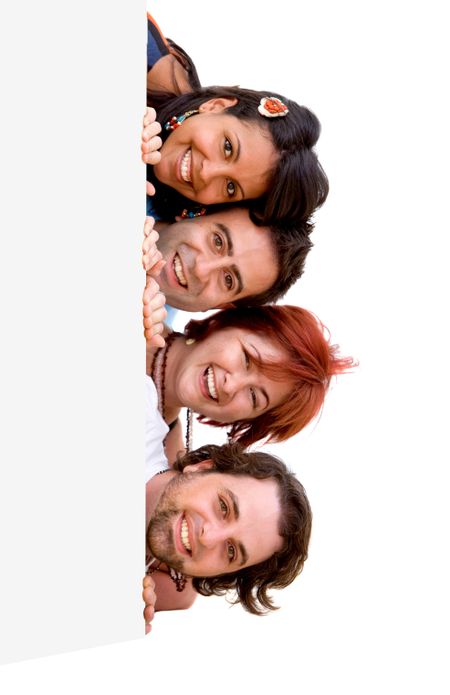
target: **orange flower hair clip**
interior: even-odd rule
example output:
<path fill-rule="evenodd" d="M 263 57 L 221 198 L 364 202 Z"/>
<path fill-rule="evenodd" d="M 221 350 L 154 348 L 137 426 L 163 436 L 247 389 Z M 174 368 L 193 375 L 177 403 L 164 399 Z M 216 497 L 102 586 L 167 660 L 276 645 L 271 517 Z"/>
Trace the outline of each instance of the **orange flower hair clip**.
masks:
<path fill-rule="evenodd" d="M 279 99 L 275 97 L 263 97 L 260 102 L 260 104 L 258 107 L 258 112 L 262 115 L 269 118 L 285 116 L 289 113 L 287 106 Z"/>

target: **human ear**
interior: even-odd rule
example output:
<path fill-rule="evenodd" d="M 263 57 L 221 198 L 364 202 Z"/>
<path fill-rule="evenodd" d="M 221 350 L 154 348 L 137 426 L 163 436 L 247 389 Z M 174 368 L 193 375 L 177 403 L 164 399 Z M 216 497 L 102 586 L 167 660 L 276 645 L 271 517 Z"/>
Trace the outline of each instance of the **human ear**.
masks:
<path fill-rule="evenodd" d="M 190 464 L 184 467 L 183 473 L 191 473 L 199 472 L 203 470 L 209 470 L 213 467 L 213 463 L 211 459 L 208 459 L 194 464 Z"/>
<path fill-rule="evenodd" d="M 200 105 L 198 112 L 219 113 L 230 107 L 235 105 L 238 103 L 238 99 L 234 97 L 217 97 L 209 100 Z"/>

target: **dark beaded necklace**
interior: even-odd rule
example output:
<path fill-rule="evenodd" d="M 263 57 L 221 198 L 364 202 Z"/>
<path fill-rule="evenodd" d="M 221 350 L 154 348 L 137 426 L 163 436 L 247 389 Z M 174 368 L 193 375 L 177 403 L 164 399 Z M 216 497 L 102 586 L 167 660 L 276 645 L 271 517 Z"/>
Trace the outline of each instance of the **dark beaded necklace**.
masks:
<path fill-rule="evenodd" d="M 157 388 L 159 408 L 162 417 L 166 422 L 165 403 L 165 392 L 166 370 L 167 359 L 170 348 L 176 338 L 181 336 L 180 334 L 173 332 L 166 339 L 166 345 L 162 348 L 158 348 L 154 356 L 151 371 L 151 376 Z M 186 419 L 186 434 L 185 439 L 186 451 L 189 452 L 192 447 L 192 422 L 193 416 L 191 408 L 187 408 Z"/>
<path fill-rule="evenodd" d="M 156 386 L 158 397 L 159 409 L 162 417 L 165 421 L 165 389 L 166 367 L 169 350 L 178 334 L 172 332 L 166 339 L 166 345 L 156 351 L 152 365 L 151 376 Z"/>
<path fill-rule="evenodd" d="M 173 568 L 167 565 L 168 571 L 161 569 L 162 562 L 158 561 L 158 564 L 154 567 L 150 566 L 156 558 L 151 558 L 151 556 L 147 556 L 147 561 L 149 565 L 146 572 L 147 575 L 151 575 L 157 571 L 163 572 L 169 575 L 173 582 L 175 583 L 177 592 L 182 592 L 186 585 L 187 581 L 187 577 Z"/>

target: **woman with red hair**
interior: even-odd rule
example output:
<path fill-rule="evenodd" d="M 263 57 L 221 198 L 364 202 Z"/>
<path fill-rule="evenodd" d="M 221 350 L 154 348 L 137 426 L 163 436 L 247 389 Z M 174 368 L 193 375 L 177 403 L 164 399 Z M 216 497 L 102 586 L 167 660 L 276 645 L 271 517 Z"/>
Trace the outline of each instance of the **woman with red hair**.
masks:
<path fill-rule="evenodd" d="M 153 379 L 157 387 L 160 413 L 168 425 L 176 423 L 180 409 L 185 407 L 199 414 L 199 421 L 216 426 L 228 426 L 230 438 L 246 447 L 260 440 L 279 442 L 287 439 L 297 433 L 319 414 L 332 377 L 344 372 L 355 364 L 352 358 L 339 356 L 337 346 L 331 344 L 324 326 L 312 313 L 296 306 L 270 306 L 226 309 L 201 320 L 192 320 L 187 324 L 184 334 L 172 333 L 167 336 L 165 347 L 157 349 L 149 346 L 147 350 L 147 372 Z"/>

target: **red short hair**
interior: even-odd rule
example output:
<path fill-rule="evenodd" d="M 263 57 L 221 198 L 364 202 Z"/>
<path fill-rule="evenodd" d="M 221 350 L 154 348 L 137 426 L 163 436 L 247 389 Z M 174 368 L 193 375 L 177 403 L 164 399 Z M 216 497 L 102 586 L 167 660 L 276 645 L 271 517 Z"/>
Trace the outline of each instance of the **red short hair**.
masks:
<path fill-rule="evenodd" d="M 288 400 L 253 419 L 240 420 L 231 424 L 230 437 L 245 447 L 262 439 L 274 442 L 286 440 L 301 430 L 320 412 L 332 377 L 344 372 L 355 365 L 353 358 L 338 356 L 338 346 L 330 344 L 328 331 L 316 316 L 306 310 L 296 306 L 265 305 L 260 307 L 226 309 L 201 320 L 190 320 L 185 329 L 186 336 L 200 341 L 205 339 L 213 332 L 233 327 L 262 334 L 286 353 L 289 358 L 281 363 L 263 363 L 259 365 L 262 371 L 275 380 L 293 382 L 292 393 Z M 209 420 L 201 416 L 199 420 L 215 426 L 226 426 L 226 423 Z"/>

